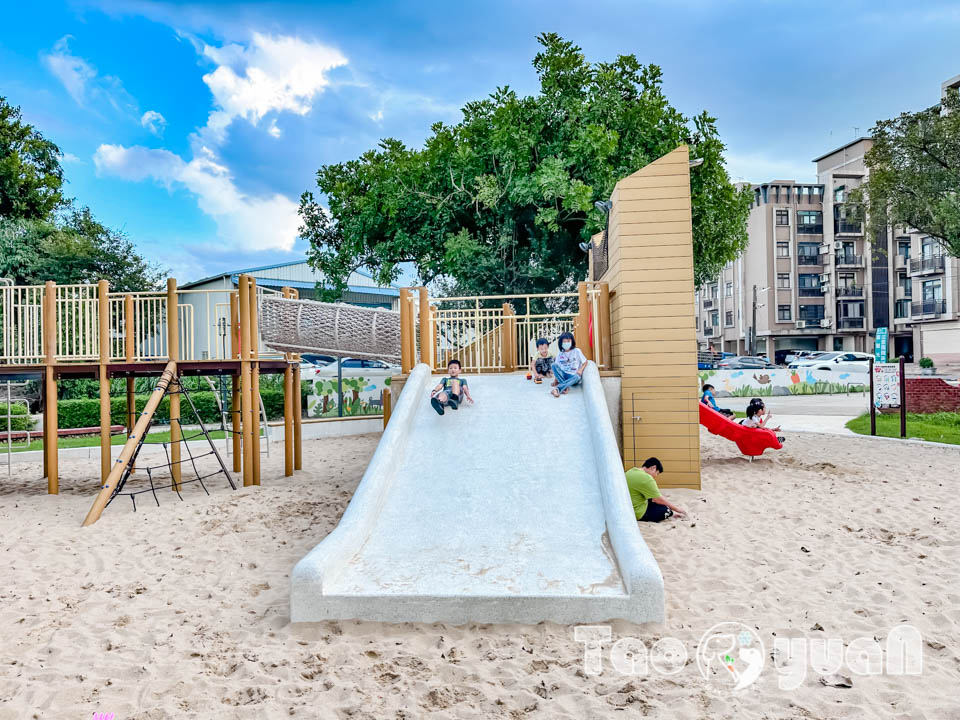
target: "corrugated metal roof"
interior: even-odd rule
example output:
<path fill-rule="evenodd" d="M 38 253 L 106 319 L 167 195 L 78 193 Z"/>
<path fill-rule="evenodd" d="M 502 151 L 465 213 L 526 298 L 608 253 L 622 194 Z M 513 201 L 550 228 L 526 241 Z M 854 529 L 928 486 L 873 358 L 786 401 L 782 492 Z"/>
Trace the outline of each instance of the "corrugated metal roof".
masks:
<path fill-rule="evenodd" d="M 294 283 L 304 283 L 311 288 L 318 282 L 324 282 L 324 276 L 310 267 L 306 260 L 294 261 L 224 272 L 181 285 L 182 288 L 191 288 L 223 277 L 235 277 L 241 274 L 251 274 L 259 281 L 266 280 L 278 280 L 291 287 L 305 287 Z M 356 270 L 349 275 L 347 282 L 348 286 L 366 289 L 392 289 L 397 295 L 400 286 L 392 283 L 388 286 L 384 287 L 375 282 L 371 274 L 363 270 Z"/>

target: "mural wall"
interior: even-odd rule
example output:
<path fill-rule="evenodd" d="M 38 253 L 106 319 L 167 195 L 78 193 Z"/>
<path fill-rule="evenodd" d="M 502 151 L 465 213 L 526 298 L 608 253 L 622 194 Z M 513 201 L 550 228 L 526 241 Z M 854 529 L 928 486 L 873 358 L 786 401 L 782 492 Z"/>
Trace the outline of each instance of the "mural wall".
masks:
<path fill-rule="evenodd" d="M 342 381 L 343 416 L 380 415 L 383 410 L 383 389 L 390 386 L 391 376 L 386 374 L 371 374 L 367 376 L 344 377 Z M 338 382 L 336 377 L 328 378 L 317 378 L 312 381 L 312 388 L 307 397 L 307 416 L 328 418 L 339 417 L 338 402 L 341 396 L 338 392 Z"/>
<path fill-rule="evenodd" d="M 843 372 L 823 370 L 777 368 L 759 370 L 705 370 L 698 373 L 702 384 L 708 382 L 714 386 L 716 397 L 751 397 L 862 392 L 869 390 L 869 373 Z"/>

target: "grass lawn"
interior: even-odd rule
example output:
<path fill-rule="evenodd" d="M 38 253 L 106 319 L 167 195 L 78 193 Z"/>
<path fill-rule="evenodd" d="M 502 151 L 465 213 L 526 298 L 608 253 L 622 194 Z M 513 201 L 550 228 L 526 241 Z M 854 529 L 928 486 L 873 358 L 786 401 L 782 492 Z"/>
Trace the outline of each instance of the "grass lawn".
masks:
<path fill-rule="evenodd" d="M 927 414 L 907 413 L 906 437 L 945 443 L 960 444 L 960 413 L 940 412 Z M 900 415 L 884 415 L 877 413 L 877 435 L 888 437 L 900 437 Z M 855 433 L 869 435 L 870 431 L 870 414 L 866 413 L 846 423 L 846 427 Z"/>
<path fill-rule="evenodd" d="M 58 448 L 99 447 L 100 441 L 99 435 L 86 435 L 82 436 L 59 437 Z M 43 450 L 42 440 L 32 440 L 28 446 L 22 441 L 13 443 L 13 452 Z M 169 441 L 170 437 L 169 431 L 149 433 L 147 442 L 160 442 Z M 111 445 L 121 445 L 125 444 L 127 437 L 125 433 L 112 436 Z M 225 438 L 225 432 L 218 430 L 209 430 L 210 438 L 217 440 Z M 194 437 L 200 430 L 185 429 L 184 434 L 196 441 L 202 441 L 204 437 Z M 0 452 L 6 452 L 6 440 L 0 443 Z"/>

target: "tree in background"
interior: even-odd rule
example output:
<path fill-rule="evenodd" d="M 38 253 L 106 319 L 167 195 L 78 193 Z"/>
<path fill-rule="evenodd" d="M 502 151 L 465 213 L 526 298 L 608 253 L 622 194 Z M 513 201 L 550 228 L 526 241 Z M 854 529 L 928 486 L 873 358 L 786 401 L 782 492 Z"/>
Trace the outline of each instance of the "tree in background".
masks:
<path fill-rule="evenodd" d="M 868 181 L 851 193 L 851 201 L 865 209 L 871 232 L 884 231 L 888 225 L 912 227 L 937 239 L 948 254 L 960 257 L 960 96 L 952 90 L 938 105 L 915 113 L 905 112 L 895 119 L 879 121 L 872 131 L 874 145 L 864 156 L 869 171 Z"/>
<path fill-rule="evenodd" d="M 586 276 L 587 258 L 577 245 L 603 229 L 606 217 L 593 203 L 608 199 L 616 182 L 686 142 L 693 158 L 704 162 L 691 172 L 695 273 L 697 285 L 713 277 L 746 247 L 750 191 L 734 188 L 723 166 L 723 149 L 714 120 L 705 112 L 689 120 L 670 105 L 663 93 L 660 67 L 641 64 L 634 55 L 619 56 L 613 63 L 588 63 L 580 48 L 552 33 L 537 38 L 543 48 L 532 61 L 540 79 L 540 93 L 523 98 L 505 86 L 488 98 L 466 104 L 458 125 L 434 124 L 422 150 L 411 149 L 393 138 L 355 160 L 320 167 L 316 187 L 326 196 L 329 214 L 309 191 L 301 197 L 302 236 L 310 242 L 308 261 L 330 280 L 323 297 L 339 298 L 353 268 L 370 267 L 381 284 L 397 279 L 400 262 L 415 262 L 422 283 L 448 278 L 457 293 L 471 294 L 548 292 L 571 287 Z"/>
<path fill-rule="evenodd" d="M 137 291 L 157 288 L 165 273 L 138 254 L 132 242 L 123 234 L 108 228 L 96 220 L 89 208 L 78 208 L 62 196 L 63 175 L 59 160 L 61 151 L 31 126 L 22 123 L 20 109 L 10 105 L 0 96 L 0 277 L 11 278 L 18 284 L 40 284 L 51 279 L 59 284 L 93 283 L 106 278 L 115 291 Z"/>
<path fill-rule="evenodd" d="M 45 138 L 33 126 L 23 123 L 19 107 L 12 106 L 0 95 L 0 216 L 34 219 L 48 218 L 63 202 L 61 191 L 63 176 L 59 161 L 61 154 L 59 147 Z"/>

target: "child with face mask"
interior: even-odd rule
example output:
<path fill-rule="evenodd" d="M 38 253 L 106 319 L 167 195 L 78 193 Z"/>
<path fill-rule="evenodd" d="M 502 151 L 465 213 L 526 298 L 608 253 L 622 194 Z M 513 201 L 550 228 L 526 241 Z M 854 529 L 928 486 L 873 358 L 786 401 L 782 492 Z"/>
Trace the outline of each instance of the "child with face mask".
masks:
<path fill-rule="evenodd" d="M 577 348 L 573 334 L 569 332 L 563 332 L 559 338 L 559 346 L 561 350 L 554 362 L 552 367 L 554 375 L 554 388 L 551 392 L 556 397 L 567 393 L 570 387 L 579 383 L 587 364 L 586 356 Z"/>

